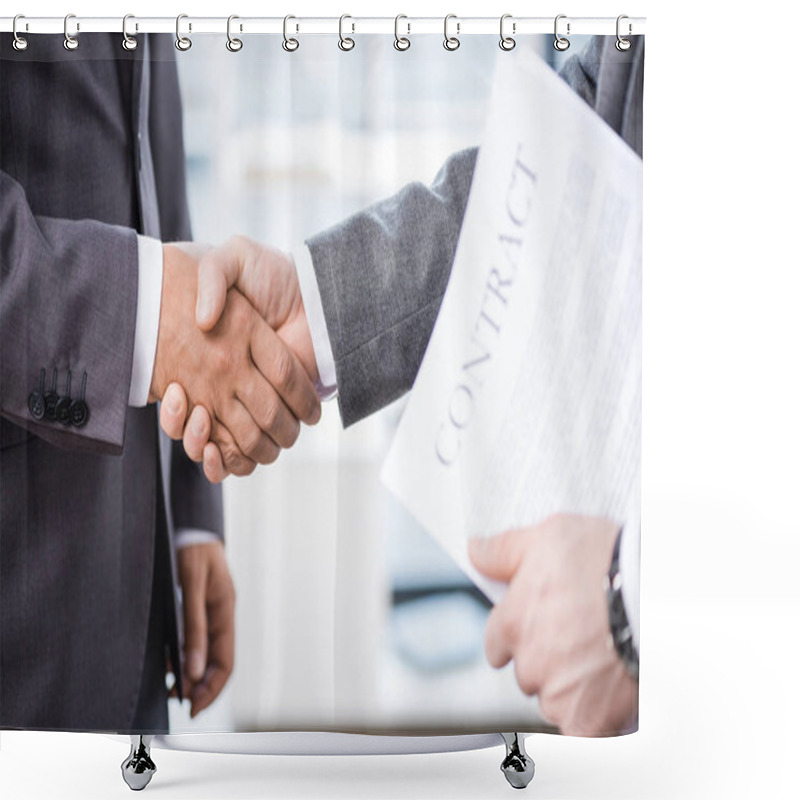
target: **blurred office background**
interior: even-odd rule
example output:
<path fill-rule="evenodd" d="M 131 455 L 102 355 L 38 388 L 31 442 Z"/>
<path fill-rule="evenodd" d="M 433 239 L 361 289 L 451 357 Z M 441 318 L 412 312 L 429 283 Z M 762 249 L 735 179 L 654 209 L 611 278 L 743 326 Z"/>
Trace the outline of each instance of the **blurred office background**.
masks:
<path fill-rule="evenodd" d="M 515 716 L 535 727 L 539 720 L 536 701 L 518 691 L 511 667 L 495 672 L 485 661 L 482 643 L 489 606 L 452 561 L 391 496 L 379 481 L 380 468 L 403 408 L 403 400 L 343 432 L 335 400 L 325 404 L 320 425 L 304 430 L 296 446 L 247 478 L 231 478 L 224 484 L 228 553 L 237 591 L 236 665 L 231 680 L 217 703 L 194 720 L 173 700 L 170 708 L 172 732 L 295 729 L 445 729 L 447 725 L 485 727 Z M 183 99 L 190 202 L 195 240 L 218 244 L 236 232 L 295 251 L 306 238 L 416 179 L 429 184 L 450 153 L 480 144 L 496 57 L 516 57 L 499 51 L 496 37 L 465 37 L 458 52 L 445 52 L 440 36 L 413 36 L 410 50 L 398 53 L 387 36 L 357 36 L 354 50 L 343 54 L 332 37 L 303 37 L 298 52 L 286 54 L 275 36 L 248 36 L 240 53 L 228 53 L 224 37 L 202 36 L 178 58 Z M 549 59 L 563 59 L 547 36 L 525 43 Z"/>

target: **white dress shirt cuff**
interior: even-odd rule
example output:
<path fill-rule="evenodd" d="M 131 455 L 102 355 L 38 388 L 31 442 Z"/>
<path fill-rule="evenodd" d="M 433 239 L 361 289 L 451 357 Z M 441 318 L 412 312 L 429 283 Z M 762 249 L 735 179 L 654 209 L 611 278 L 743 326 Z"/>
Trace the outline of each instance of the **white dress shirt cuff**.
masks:
<path fill-rule="evenodd" d="M 132 370 L 128 406 L 141 407 L 147 405 L 154 365 L 159 326 L 163 268 L 162 243 L 154 238 L 138 235 L 138 290 Z"/>
<path fill-rule="evenodd" d="M 307 246 L 303 244 L 293 250 L 292 254 L 295 265 L 319 374 L 319 381 L 316 387 L 321 400 L 329 400 L 336 396 L 338 389 L 334 360 L 319 289 L 310 252 Z"/>
<path fill-rule="evenodd" d="M 187 546 L 198 544 L 213 542 L 224 542 L 223 538 L 215 532 L 201 529 L 185 528 L 180 528 L 175 531 L 175 546 L 177 550 Z"/>

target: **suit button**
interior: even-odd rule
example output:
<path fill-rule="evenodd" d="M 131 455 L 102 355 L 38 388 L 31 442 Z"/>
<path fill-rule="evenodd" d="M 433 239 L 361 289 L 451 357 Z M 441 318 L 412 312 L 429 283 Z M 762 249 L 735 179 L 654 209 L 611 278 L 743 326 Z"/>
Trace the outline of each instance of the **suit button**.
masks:
<path fill-rule="evenodd" d="M 28 405 L 29 411 L 32 417 L 37 420 L 43 419 L 45 411 L 44 398 L 39 392 L 31 392 L 28 399 Z"/>
<path fill-rule="evenodd" d="M 78 428 L 83 427 L 89 419 L 89 409 L 87 404 L 82 399 L 77 399 L 71 403 L 69 412 L 72 425 Z"/>
<path fill-rule="evenodd" d="M 71 398 L 67 396 L 62 396 L 58 401 L 55 411 L 56 419 L 64 425 L 70 425 L 71 423 L 70 409 L 71 405 Z"/>
<path fill-rule="evenodd" d="M 71 389 L 71 369 L 68 371 L 66 391 L 65 395 L 60 396 L 55 408 L 55 415 L 57 420 L 62 424 L 67 426 L 71 424 L 71 420 L 70 409 L 72 402 L 70 395 Z"/>
<path fill-rule="evenodd" d="M 40 377 L 38 391 L 35 390 L 30 393 L 28 399 L 28 407 L 30 415 L 36 420 L 41 420 L 44 416 L 45 411 L 44 388 L 46 373 L 45 367 L 40 370 Z"/>

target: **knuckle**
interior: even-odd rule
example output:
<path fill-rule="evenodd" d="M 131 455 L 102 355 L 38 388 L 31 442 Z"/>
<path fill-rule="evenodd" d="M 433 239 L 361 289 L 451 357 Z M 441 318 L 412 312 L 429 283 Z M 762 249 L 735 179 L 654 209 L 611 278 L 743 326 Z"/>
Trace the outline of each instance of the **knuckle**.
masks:
<path fill-rule="evenodd" d="M 285 348 L 279 348 L 274 359 L 273 371 L 276 388 L 288 391 L 291 387 L 293 379 L 293 362 L 290 354 Z"/>
<path fill-rule="evenodd" d="M 278 422 L 279 418 L 280 407 L 277 401 L 269 402 L 264 406 L 261 415 L 261 421 L 263 430 L 270 431 L 274 430 Z"/>
<path fill-rule="evenodd" d="M 263 433 L 254 426 L 247 429 L 242 435 L 242 439 L 240 444 L 242 452 L 249 457 L 257 456 L 260 450 L 264 437 Z"/>

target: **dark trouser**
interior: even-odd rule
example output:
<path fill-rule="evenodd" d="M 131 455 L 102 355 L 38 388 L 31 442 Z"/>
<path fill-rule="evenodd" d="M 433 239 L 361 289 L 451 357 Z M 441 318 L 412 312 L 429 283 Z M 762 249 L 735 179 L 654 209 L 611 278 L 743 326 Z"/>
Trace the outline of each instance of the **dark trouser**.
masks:
<path fill-rule="evenodd" d="M 146 652 L 137 705 L 130 733 L 169 733 L 168 706 L 168 694 L 166 686 L 167 616 L 171 612 L 171 606 L 167 601 L 171 592 L 170 579 L 170 560 L 167 533 L 164 522 L 163 501 L 159 489 L 155 545 L 153 581 Z"/>

